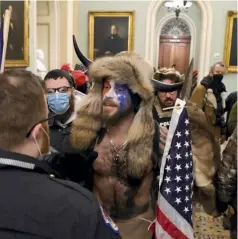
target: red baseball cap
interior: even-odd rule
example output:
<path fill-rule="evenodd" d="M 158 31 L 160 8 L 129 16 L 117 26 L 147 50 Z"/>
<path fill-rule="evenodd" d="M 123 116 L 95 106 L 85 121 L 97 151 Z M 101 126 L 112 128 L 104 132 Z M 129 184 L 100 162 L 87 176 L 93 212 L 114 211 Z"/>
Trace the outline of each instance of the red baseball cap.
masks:
<path fill-rule="evenodd" d="M 61 70 L 71 72 L 73 71 L 73 69 L 70 63 L 66 63 L 61 66 Z"/>
<path fill-rule="evenodd" d="M 88 76 L 83 73 L 83 72 L 79 70 L 76 70 L 72 72 L 73 77 L 76 83 L 76 86 L 79 87 L 83 85 L 87 82 L 88 82 Z"/>

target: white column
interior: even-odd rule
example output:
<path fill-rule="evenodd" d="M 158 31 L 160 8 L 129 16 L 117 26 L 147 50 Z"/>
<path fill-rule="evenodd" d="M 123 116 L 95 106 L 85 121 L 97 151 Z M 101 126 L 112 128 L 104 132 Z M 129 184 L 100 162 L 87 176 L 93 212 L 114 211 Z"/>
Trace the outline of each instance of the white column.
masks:
<path fill-rule="evenodd" d="M 70 0 L 68 0 L 67 3 L 67 52 L 66 54 L 67 58 L 67 62 L 71 63 L 72 65 L 73 61 L 73 44 L 72 40 L 73 30 L 73 24 L 74 10 L 73 5 L 74 7 L 74 1 Z"/>
<path fill-rule="evenodd" d="M 60 9 L 60 36 L 59 34 L 60 42 L 60 48 L 59 52 L 60 56 L 60 63 L 59 68 L 62 64 L 67 63 L 73 63 L 73 45 L 72 41 L 73 29 L 74 6 L 74 2 L 72 0 L 69 0 L 65 1 L 59 1 Z"/>
<path fill-rule="evenodd" d="M 29 7 L 29 67 L 32 72 L 36 73 L 36 57 L 37 39 L 37 10 L 36 6 L 37 2 L 36 0 L 30 0 Z"/>
<path fill-rule="evenodd" d="M 74 6 L 73 4 L 74 11 L 73 22 L 73 33 L 76 37 L 77 40 L 79 40 L 79 0 L 73 1 L 74 3 L 73 2 Z M 73 51 L 73 68 L 77 62 L 78 63 L 79 60 L 78 59 L 74 51 L 74 48 Z M 71 37 L 71 41 L 72 43 L 72 39 Z M 73 47 L 73 42 L 72 45 Z"/>
<path fill-rule="evenodd" d="M 60 11 L 59 0 L 55 0 L 50 2 L 50 20 L 51 18 L 50 25 L 50 69 L 60 68 L 60 39 L 61 35 L 60 28 Z"/>

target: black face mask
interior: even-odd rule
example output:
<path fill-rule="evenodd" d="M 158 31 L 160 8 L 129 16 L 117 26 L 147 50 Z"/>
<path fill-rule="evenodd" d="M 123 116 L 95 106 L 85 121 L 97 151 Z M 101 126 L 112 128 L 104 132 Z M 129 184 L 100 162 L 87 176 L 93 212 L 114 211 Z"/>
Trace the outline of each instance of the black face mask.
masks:
<path fill-rule="evenodd" d="M 213 77 L 214 80 L 218 82 L 221 82 L 223 78 L 223 75 L 221 74 L 214 74 Z"/>

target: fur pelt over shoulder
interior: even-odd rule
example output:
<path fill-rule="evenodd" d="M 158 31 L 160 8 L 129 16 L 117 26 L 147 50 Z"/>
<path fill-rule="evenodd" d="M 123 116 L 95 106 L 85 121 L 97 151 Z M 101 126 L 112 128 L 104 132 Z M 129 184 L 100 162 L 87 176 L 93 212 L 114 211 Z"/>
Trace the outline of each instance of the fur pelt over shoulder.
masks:
<path fill-rule="evenodd" d="M 92 82 L 93 86 L 89 93 L 83 99 L 78 110 L 76 119 L 73 123 L 72 128 L 71 141 L 73 146 L 81 150 L 86 150 L 96 138 L 98 132 L 102 126 L 102 94 L 103 80 L 108 77 L 113 78 L 118 84 L 127 84 L 129 89 L 134 93 L 137 93 L 141 98 L 140 108 L 136 114 L 133 122 L 128 133 L 127 155 L 128 163 L 129 164 L 136 160 L 136 164 L 138 165 L 138 170 L 133 169 L 135 176 L 141 176 L 144 162 L 152 152 L 152 146 L 154 131 L 154 123 L 152 114 L 152 110 L 154 97 L 153 88 L 150 80 L 153 75 L 153 66 L 137 53 L 123 52 L 115 56 L 100 58 L 90 65 L 89 72 L 89 80 Z M 144 150 L 140 150 L 141 147 Z"/>
<path fill-rule="evenodd" d="M 216 138 L 213 126 L 209 122 L 206 117 L 203 111 L 193 102 L 189 101 L 187 104 L 188 113 L 190 122 L 191 133 L 192 137 L 192 146 L 194 165 L 194 172 L 195 182 L 197 186 L 206 190 L 206 187 L 213 183 L 214 177 L 220 161 L 220 146 L 219 142 Z"/>

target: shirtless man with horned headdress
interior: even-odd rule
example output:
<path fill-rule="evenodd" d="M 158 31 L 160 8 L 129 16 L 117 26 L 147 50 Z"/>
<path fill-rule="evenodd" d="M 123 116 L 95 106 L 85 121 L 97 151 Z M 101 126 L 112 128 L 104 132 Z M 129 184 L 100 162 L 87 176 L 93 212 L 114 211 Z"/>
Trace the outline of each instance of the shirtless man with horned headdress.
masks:
<path fill-rule="evenodd" d="M 153 77 L 153 67 L 142 57 L 134 53 L 123 52 L 115 56 L 101 58 L 92 63 L 88 61 L 84 56 L 80 55 L 82 63 L 90 64 L 88 73 L 90 82 L 92 87 L 87 96 L 85 96 L 77 112 L 78 116 L 73 123 L 71 135 L 72 144 L 81 151 L 89 152 L 94 150 L 98 153 L 98 157 L 93 164 L 93 169 L 92 180 L 87 182 L 87 187 L 92 190 L 102 206 L 112 218 L 119 228 L 122 239 L 150 239 L 152 235 L 148 230 L 150 223 L 155 217 L 155 205 L 157 194 L 157 178 L 160 166 L 161 155 L 165 142 L 166 134 L 167 130 L 159 127 L 153 116 L 154 98 L 154 90 L 150 79 Z"/>

